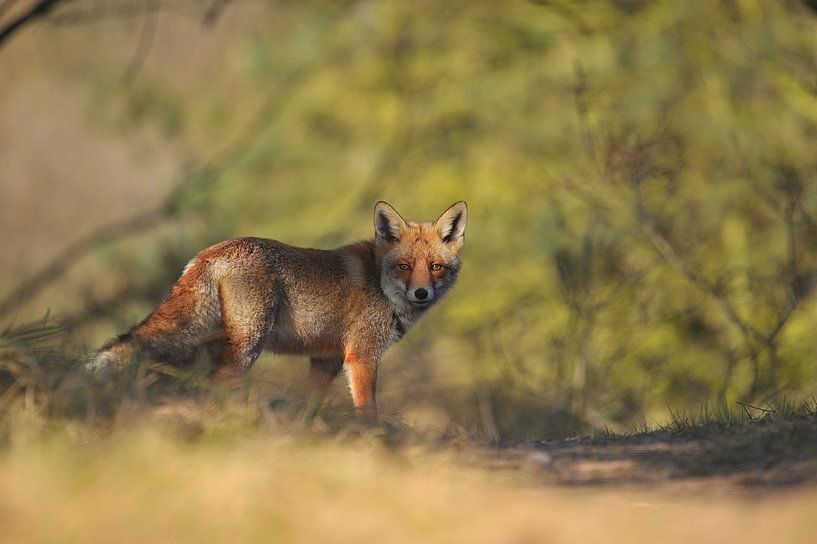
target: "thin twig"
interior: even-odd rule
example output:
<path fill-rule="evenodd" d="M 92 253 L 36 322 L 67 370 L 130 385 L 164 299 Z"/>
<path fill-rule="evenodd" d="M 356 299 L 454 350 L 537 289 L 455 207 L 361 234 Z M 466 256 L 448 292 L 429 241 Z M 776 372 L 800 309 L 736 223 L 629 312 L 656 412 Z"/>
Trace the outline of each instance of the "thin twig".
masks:
<path fill-rule="evenodd" d="M 655 228 L 653 223 L 641 208 L 637 213 L 639 225 L 648 240 L 663 258 L 669 264 L 692 284 L 713 297 L 729 320 L 739 329 L 746 338 L 758 341 L 765 341 L 765 336 L 740 317 L 736 309 L 718 286 L 711 283 L 694 271 L 680 255 L 669 241 Z"/>
<path fill-rule="evenodd" d="M 582 142 L 586 155 L 592 164 L 596 164 L 596 148 L 590 124 L 588 108 L 588 85 L 586 73 L 581 62 L 577 60 L 575 64 L 576 83 L 573 88 L 574 103 L 579 122 Z"/>
<path fill-rule="evenodd" d="M 736 405 L 737 404 L 741 406 L 745 408 L 743 409 L 749 408 L 760 411 L 766 413 L 776 413 L 776 411 L 774 410 L 758 407 L 747 403 L 739 402 L 741 401 L 736 401 Z"/>
<path fill-rule="evenodd" d="M 144 8 L 144 21 L 138 45 L 127 67 L 123 76 L 123 80 L 127 83 L 131 81 L 141 69 L 145 62 L 154 42 L 158 22 L 159 4 L 158 0 L 146 0 Z"/>

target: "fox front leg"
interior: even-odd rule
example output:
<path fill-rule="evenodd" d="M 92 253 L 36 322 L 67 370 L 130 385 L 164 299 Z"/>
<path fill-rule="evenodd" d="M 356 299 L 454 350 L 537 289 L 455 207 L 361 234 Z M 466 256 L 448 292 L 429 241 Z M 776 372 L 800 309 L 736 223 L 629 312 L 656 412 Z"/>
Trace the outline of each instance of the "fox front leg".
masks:
<path fill-rule="evenodd" d="M 378 360 L 376 357 L 366 356 L 353 351 L 348 351 L 344 359 L 344 365 L 357 417 L 364 419 L 376 419 L 377 415 L 376 400 L 375 396 Z"/>

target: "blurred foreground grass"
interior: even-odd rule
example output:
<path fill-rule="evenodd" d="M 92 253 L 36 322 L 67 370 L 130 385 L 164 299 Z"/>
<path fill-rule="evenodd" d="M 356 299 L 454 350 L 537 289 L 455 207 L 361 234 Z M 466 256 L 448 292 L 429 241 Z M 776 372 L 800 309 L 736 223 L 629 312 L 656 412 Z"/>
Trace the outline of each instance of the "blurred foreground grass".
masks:
<path fill-rule="evenodd" d="M 362 427 L 346 414 L 330 407 L 315 425 L 299 424 L 297 399 L 285 398 L 258 374 L 239 384 L 213 386 L 195 372 L 174 372 L 158 365 L 146 365 L 118 375 L 96 376 L 84 373 L 79 356 L 48 346 L 57 334 L 46 322 L 7 330 L 0 337 L 0 521 L 4 542 L 352 542 L 377 540 L 388 542 L 686 542 L 702 538 L 715 542 L 811 542 L 817 533 L 815 471 L 817 456 L 817 411 L 814 406 L 741 417 L 722 411 L 691 418 L 675 414 L 673 423 L 661 430 L 620 437 L 491 445 L 454 426 L 436 429 L 408 426 L 392 413 L 381 427 Z M 734 474 L 754 476 L 758 473 L 776 475 L 767 485 L 753 488 Z"/>
<path fill-rule="evenodd" d="M 44 434 L 30 431 L 46 424 L 29 412 L 17 412 L 12 443 L 0 455 L 0 520 L 5 542 L 356 542 L 377 540 L 388 542 L 688 542 L 702 537 L 711 542 L 812 542 L 817 530 L 817 489 L 809 489 L 749 497 L 715 483 L 706 493 L 671 493 L 660 488 L 543 487 L 536 471 L 488 470 L 477 450 L 430 449 L 420 446 L 389 448 L 371 437 L 329 436 L 275 426 L 249 429 L 231 426 L 209 428 L 192 439 L 156 412 L 124 421 L 108 434 L 95 435 L 90 428 L 68 425 Z"/>

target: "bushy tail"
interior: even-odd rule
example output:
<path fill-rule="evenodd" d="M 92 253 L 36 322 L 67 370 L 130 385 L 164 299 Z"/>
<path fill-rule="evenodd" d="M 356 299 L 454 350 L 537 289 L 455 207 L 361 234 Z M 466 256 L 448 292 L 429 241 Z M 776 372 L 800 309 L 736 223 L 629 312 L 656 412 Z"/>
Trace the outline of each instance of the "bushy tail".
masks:
<path fill-rule="evenodd" d="M 139 360 L 149 360 L 174 364 L 182 364 L 193 359 L 198 348 L 210 340 L 219 328 L 221 306 L 216 283 L 194 259 L 183 272 L 182 276 L 171 289 L 169 296 L 141 322 L 128 332 L 111 341 L 89 357 L 86 367 L 92 370 L 122 369 Z"/>
<path fill-rule="evenodd" d="M 130 333 L 127 333 L 110 342 L 89 356 L 85 366 L 89 370 L 96 372 L 115 370 L 120 370 L 128 366 L 132 361 L 135 352 Z"/>
<path fill-rule="evenodd" d="M 86 368 L 93 371 L 121 370 L 128 367 L 132 364 L 144 361 L 150 361 L 181 365 L 189 364 L 195 357 L 199 348 L 212 341 L 220 338 L 217 333 L 217 323 L 212 320 L 203 321 L 200 315 L 178 315 L 177 319 L 169 320 L 160 314 L 164 302 L 141 323 L 128 332 L 116 338 L 91 355 L 86 364 Z"/>

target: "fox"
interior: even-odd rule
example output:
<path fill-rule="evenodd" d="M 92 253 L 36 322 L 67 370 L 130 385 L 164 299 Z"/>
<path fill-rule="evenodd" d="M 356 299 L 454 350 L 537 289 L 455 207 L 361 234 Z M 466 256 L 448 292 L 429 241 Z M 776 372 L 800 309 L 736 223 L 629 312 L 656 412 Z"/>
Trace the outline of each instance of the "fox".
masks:
<path fill-rule="evenodd" d="M 467 204 L 457 200 L 433 222 L 406 221 L 389 203 L 380 200 L 374 207 L 374 238 L 327 250 L 291 246 L 270 238 L 246 237 L 227 240 L 204 249 L 190 260 L 164 300 L 139 323 L 100 348 L 89 358 L 88 367 L 94 371 L 124 367 L 136 360 L 151 360 L 176 365 L 190 364 L 203 349 L 212 356 L 211 378 L 217 380 L 243 376 L 263 351 L 309 357 L 304 418 L 314 418 L 336 376 L 344 369 L 356 414 L 361 419 L 377 419 L 376 386 L 378 367 L 386 351 L 404 337 L 427 311 L 444 297 L 454 285 L 461 268 L 460 256 L 467 222 Z"/>

